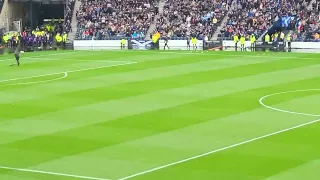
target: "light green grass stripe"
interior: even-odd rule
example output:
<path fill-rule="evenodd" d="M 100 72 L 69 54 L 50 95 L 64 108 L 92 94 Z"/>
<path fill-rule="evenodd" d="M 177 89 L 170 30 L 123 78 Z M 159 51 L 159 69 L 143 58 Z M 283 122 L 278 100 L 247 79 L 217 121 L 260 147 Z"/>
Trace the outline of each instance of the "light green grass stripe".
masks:
<path fill-rule="evenodd" d="M 27 86 L 13 87 L 9 87 L 3 86 L 0 95 L 7 98 L 0 99 L 0 103 L 11 102 L 36 98 L 40 98 L 43 96 L 53 95 L 54 93 L 75 91 L 76 90 L 82 90 L 106 86 L 110 86 L 123 83 L 137 81 L 149 80 L 155 78 L 167 77 L 177 75 L 218 69 L 227 68 L 248 64 L 253 64 L 270 61 L 268 60 L 262 60 L 258 61 L 252 60 L 246 60 L 242 59 L 236 60 L 225 59 L 223 60 L 217 60 L 211 61 L 209 60 L 201 61 L 197 63 L 191 63 L 155 68 L 151 68 L 138 71 L 132 71 L 125 73 L 109 74 L 97 77 L 85 77 L 88 75 L 86 73 L 80 72 L 69 74 L 67 79 L 66 79 L 61 82 L 53 82 L 46 84 L 36 84 Z M 50 91 L 54 88 L 59 88 L 59 91 Z M 73 81 L 69 81 L 75 77 L 77 78 Z M 28 92 L 28 97 L 23 95 Z M 106 67 L 104 71 L 109 71 Z M 34 91 L 35 87 L 38 91 Z M 96 71 L 93 69 L 92 73 Z M 62 89 L 58 87 L 65 87 Z M 313 63 L 313 62 L 310 62 L 306 64 Z M 132 64 L 127 66 L 133 66 Z"/>
<path fill-rule="evenodd" d="M 256 88 L 270 86 L 278 84 L 306 79 L 320 76 L 317 72 L 317 70 L 320 66 L 320 65 L 315 65 L 306 67 L 280 71 L 268 73 L 264 73 L 253 76 L 244 77 L 224 80 L 216 82 L 206 83 L 195 85 L 179 88 L 165 90 L 142 95 L 128 98 L 116 101 L 112 101 L 88 106 L 83 108 L 83 110 L 100 110 L 107 113 L 110 113 L 109 116 L 124 107 L 134 107 L 136 108 L 128 111 L 142 110 L 146 108 L 150 111 L 166 104 L 170 104 L 170 106 L 173 106 L 181 104 L 188 103 L 199 100 L 223 95 Z M 299 74 L 298 77 L 295 75 Z M 277 77 L 276 79 L 273 77 Z M 157 102 L 156 104 L 153 102 Z M 122 108 L 118 108 L 121 106 Z"/>
<path fill-rule="evenodd" d="M 20 67 L 10 67 L 8 66 L 0 68 L 1 72 L 7 72 L 0 77 L 0 79 L 7 79 L 31 76 L 41 75 L 59 72 L 72 70 L 79 69 L 73 65 L 76 60 L 92 60 L 92 62 L 88 61 L 87 67 L 90 66 L 98 67 L 103 65 L 102 62 L 107 63 L 104 65 L 111 64 L 121 64 L 120 60 L 125 62 L 132 61 L 140 63 L 133 66 L 124 66 L 120 68 L 115 68 L 99 69 L 92 71 L 88 71 L 82 72 L 82 76 L 89 77 L 114 73 L 120 73 L 138 70 L 142 70 L 146 68 L 146 67 L 151 68 L 162 67 L 170 65 L 175 65 L 205 61 L 214 59 L 212 57 L 201 56 L 197 58 L 183 58 L 188 55 L 177 55 L 171 54 L 167 56 L 160 56 L 140 54 L 136 55 L 128 54 L 120 55 L 122 56 L 106 53 L 102 55 L 91 55 L 90 53 L 85 55 L 83 54 L 79 57 L 72 54 L 72 56 L 62 57 L 58 56 L 51 60 L 47 59 L 43 61 L 38 59 L 35 62 L 33 58 L 29 63 L 30 59 L 26 60 L 28 64 Z M 51 63 L 61 63 L 61 62 L 65 63 L 65 68 L 49 68 Z M 48 63 L 48 67 L 44 65 L 43 67 L 36 69 L 29 70 L 28 67 L 32 67 L 34 66 L 38 67 L 37 63 L 41 62 Z M 225 57 L 221 56 L 216 56 L 214 60 L 222 59 Z M 60 58 L 62 59 L 55 59 Z M 114 62 L 107 62 L 112 61 Z"/>
<path fill-rule="evenodd" d="M 137 96 L 85 106 L 58 112 L 45 114 L 28 118 L 13 120 L 1 125 L 2 130 L 12 132 L 31 133 L 35 135 L 45 132 L 53 132 L 79 126 L 87 125 L 91 123 L 88 119 L 88 114 L 92 114 L 94 111 L 96 116 L 96 121 L 104 121 L 156 110 L 173 107 L 183 104 L 210 98 L 238 92 L 261 87 L 265 87 L 283 83 L 306 79 L 319 76 L 313 69 L 317 69 L 317 66 L 310 66 L 312 67 L 298 68 L 298 69 L 261 74 L 256 76 L 250 76 L 242 78 L 238 78 L 203 84 L 181 88 L 165 90 Z M 29 132 L 23 124 L 21 124 L 24 120 L 44 128 L 38 129 L 39 133 L 36 131 Z M 68 114 L 73 114 L 73 116 L 70 120 Z M 43 118 L 47 120 L 41 121 L 38 120 Z M 293 76 L 299 73 L 299 77 Z M 73 122 L 75 118 L 78 122 Z M 272 78 L 276 76 L 280 78 Z M 54 130 L 53 127 L 57 127 Z"/>
<path fill-rule="evenodd" d="M 190 177 L 198 177 L 202 179 L 233 179 L 248 180 L 263 179 L 270 176 L 280 174 L 286 171 L 293 173 L 289 176 L 278 177 L 279 179 L 284 180 L 290 179 L 297 180 L 301 179 L 302 175 L 308 179 L 316 179 L 319 174 L 316 170 L 317 165 L 315 166 L 309 166 L 310 169 L 299 169 L 302 171 L 290 171 L 320 158 L 319 157 L 318 151 L 319 145 L 316 140 L 319 135 L 320 124 L 319 123 L 304 127 L 291 131 L 248 144 L 244 146 L 240 146 L 195 160 L 166 169 L 133 179 L 137 180 L 154 179 L 159 179 L 158 177 L 166 179 L 171 176 L 168 174 L 175 174 L 175 177 L 180 179 L 194 179 Z"/>
<path fill-rule="evenodd" d="M 319 76 L 315 71 L 319 66 L 308 66 L 310 67 L 299 68 L 290 70 L 267 73 L 247 77 L 224 80 L 216 82 L 207 83 L 184 87 L 159 91 L 126 98 L 122 99 L 109 101 L 102 103 L 98 103 L 90 105 L 85 105 L 82 107 L 75 108 L 55 113 L 42 114 L 45 116 L 55 114 L 73 112 L 80 110 L 83 115 L 97 111 L 102 111 L 97 114 L 107 114 L 109 119 L 119 118 L 122 117 L 155 110 L 159 109 L 172 107 L 208 98 L 214 97 L 246 90 L 256 88 L 300 80 L 306 79 Z M 55 111 L 55 107 L 50 105 L 46 108 L 44 104 L 33 104 L 27 103 L 21 105 L 19 109 L 23 112 L 29 109 L 26 107 L 34 107 L 34 111 L 42 113 L 42 108 L 49 110 Z M 68 121 L 63 120 L 63 123 L 58 121 L 54 121 L 52 122 L 64 125 L 69 128 L 74 124 L 69 121 L 70 125 L 68 125 Z M 21 120 L 17 119 L 17 125 L 19 125 Z M 39 116 L 34 116 L 29 118 L 41 117 L 41 113 Z M 2 125 L 2 128 L 6 129 L 6 125 Z M 299 77 L 294 76 L 299 73 Z M 8 113 L 8 117 L 13 116 Z M 125 111 L 122 109 L 126 107 Z M 280 77 L 275 79 L 274 77 Z M 13 129 L 19 129 L 18 127 Z M 7 124 L 10 126 L 11 123 Z"/>
<path fill-rule="evenodd" d="M 50 57 L 44 57 L 49 59 L 44 60 L 38 59 L 22 59 L 21 61 L 22 65 L 19 67 L 10 67 L 8 66 L 0 67 L 1 72 L 8 72 L 0 79 L 7 79 L 20 77 L 40 75 L 54 73 L 58 72 L 79 69 L 79 67 L 74 67 L 74 64 L 78 62 L 76 60 L 92 60 L 92 62 L 88 62 L 86 67 L 90 66 L 90 63 L 93 63 L 94 67 L 102 66 L 100 62 L 96 62 L 95 59 L 99 59 L 105 61 L 110 64 L 112 63 L 107 61 L 138 61 L 144 58 L 146 62 L 145 55 L 141 55 L 133 56 L 129 54 L 125 54 L 120 56 L 112 55 L 108 54 L 107 56 L 92 56 L 81 54 L 81 56 L 76 56 L 73 54 L 68 56 L 54 56 L 50 61 Z M 162 60 L 165 58 L 160 56 L 155 57 L 149 56 L 148 60 L 152 60 L 154 61 L 158 60 Z M 64 64 L 64 67 L 60 67 L 58 66 L 56 67 L 52 66 L 58 64 Z M 167 60 L 172 59 L 167 57 L 166 57 Z M 173 58 L 176 56 L 170 56 Z M 74 60 L 69 60 L 73 58 Z M 116 62 L 113 62 L 114 65 Z M 120 62 L 116 63 L 120 64 Z M 83 63 L 85 62 L 80 62 Z"/>
<path fill-rule="evenodd" d="M 316 160 L 311 160 L 302 164 L 288 169 L 280 172 L 277 174 L 271 176 L 264 179 L 262 180 L 283 180 L 287 179 L 294 180 L 304 179 L 313 180 L 318 180 L 320 174 L 318 171 L 320 168 L 320 160 L 318 159 L 314 159 Z"/>
<path fill-rule="evenodd" d="M 110 131 L 110 137 L 120 137 L 117 133 L 121 134 L 127 132 L 128 136 L 132 136 L 135 132 L 129 129 L 125 129 L 120 127 L 133 127 L 145 132 L 149 135 L 148 129 L 158 132 L 162 130 L 163 134 L 156 134 L 148 137 L 111 146 L 86 153 L 60 159 L 42 164 L 32 168 L 55 169 L 59 170 L 59 164 L 66 162 L 78 167 L 78 169 L 68 169 L 68 172 L 82 172 L 89 163 L 92 167 L 96 163 L 109 167 L 108 172 L 94 169 L 90 170 L 91 175 L 105 175 L 118 177 L 126 171 L 127 175 L 186 158 L 209 151 L 227 146 L 263 135 L 310 121 L 310 117 L 304 117 L 285 114 L 270 111 L 260 107 L 257 103 L 257 99 L 265 93 L 286 87 L 286 84 L 281 86 L 250 91 L 213 99 L 177 108 L 167 111 L 160 111 L 156 113 L 152 113 L 146 116 L 140 115 L 133 118 L 127 118 L 122 120 L 128 122 L 118 122 L 118 127 L 114 130 L 108 127 L 115 127 L 110 123 L 102 124 L 103 129 L 96 126 L 89 128 L 85 128 L 60 134 L 60 136 L 71 137 L 76 137 L 85 140 L 101 139 L 98 135 L 97 131 Z M 199 124 L 171 131 L 168 130 L 176 127 L 186 125 L 185 121 L 195 122 Z M 298 88 L 302 85 L 308 84 L 313 81 L 308 81 L 304 82 L 298 82 L 288 86 L 292 88 Z M 199 123 L 204 119 L 216 118 L 228 113 L 231 115 L 203 123 Z M 81 161 L 86 162 L 86 165 L 76 165 Z M 280 104 L 292 104 L 292 101 L 288 101 Z M 232 99 L 232 102 L 222 102 L 227 99 Z M 258 108 L 255 110 L 249 110 L 252 108 Z M 236 112 L 244 112 L 240 114 L 236 114 Z M 239 107 L 240 104 L 245 107 Z M 130 154 L 127 153 L 129 148 Z M 164 125 L 168 127 L 160 127 Z M 93 157 L 101 157 L 98 159 Z M 157 120 L 161 122 L 154 122 Z M 292 99 L 296 98 L 291 96 Z"/>

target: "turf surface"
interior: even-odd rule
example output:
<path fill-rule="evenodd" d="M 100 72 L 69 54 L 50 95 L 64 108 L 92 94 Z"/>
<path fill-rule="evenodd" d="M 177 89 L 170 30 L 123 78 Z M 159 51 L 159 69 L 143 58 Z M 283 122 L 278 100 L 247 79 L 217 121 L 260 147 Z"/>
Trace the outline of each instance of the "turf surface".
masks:
<path fill-rule="evenodd" d="M 309 122 L 320 119 L 320 67 L 319 54 L 270 53 L 210 52 L 201 53 L 192 52 L 110 51 L 62 51 L 58 52 L 26 53 L 21 56 L 21 67 L 8 65 L 14 63 L 12 55 L 5 55 L 0 58 L 0 180 L 60 180 L 87 179 L 178 180 L 213 179 L 222 180 L 317 180 L 320 175 L 320 126 L 318 122 L 216 152 L 213 151 Z M 291 112 L 300 112 L 300 115 L 281 112 L 266 108 L 259 104 L 259 99 L 265 95 L 301 89 L 315 89 L 308 91 L 286 93 L 268 97 L 263 101 L 267 105 Z M 179 163 L 174 163 L 208 152 L 213 153 Z"/>

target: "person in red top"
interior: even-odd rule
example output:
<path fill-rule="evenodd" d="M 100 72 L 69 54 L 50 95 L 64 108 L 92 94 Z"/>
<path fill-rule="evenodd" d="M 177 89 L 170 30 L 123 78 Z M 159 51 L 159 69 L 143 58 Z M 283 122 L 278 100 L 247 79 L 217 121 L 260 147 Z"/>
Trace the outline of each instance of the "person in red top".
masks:
<path fill-rule="evenodd" d="M 89 35 L 92 36 L 93 36 L 93 28 L 91 26 L 89 29 Z"/>
<path fill-rule="evenodd" d="M 89 31 L 85 31 L 85 36 L 89 36 Z"/>

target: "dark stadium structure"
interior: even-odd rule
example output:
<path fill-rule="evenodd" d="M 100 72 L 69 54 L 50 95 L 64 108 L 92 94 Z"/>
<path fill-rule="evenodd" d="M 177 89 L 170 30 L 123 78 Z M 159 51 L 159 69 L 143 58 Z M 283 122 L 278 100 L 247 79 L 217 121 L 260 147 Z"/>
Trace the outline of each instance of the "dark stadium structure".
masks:
<path fill-rule="evenodd" d="M 22 20 L 23 27 L 24 26 L 35 28 L 38 26 L 43 24 L 44 19 L 59 19 L 59 18 L 63 19 L 64 17 L 64 12 L 66 1 L 60 0 L 9 0 L 9 2 L 12 2 L 14 11 L 22 11 L 20 15 L 20 16 L 14 18 L 16 19 L 18 18 Z M 20 8 L 16 10 L 15 6 L 16 7 L 20 7 Z"/>

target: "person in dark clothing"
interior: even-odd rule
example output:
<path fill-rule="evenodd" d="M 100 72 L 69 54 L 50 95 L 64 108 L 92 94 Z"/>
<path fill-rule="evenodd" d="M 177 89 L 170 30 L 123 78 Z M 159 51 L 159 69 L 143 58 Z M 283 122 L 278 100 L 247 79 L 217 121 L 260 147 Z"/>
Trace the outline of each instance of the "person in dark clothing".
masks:
<path fill-rule="evenodd" d="M 166 35 L 164 38 L 164 44 L 165 42 L 164 49 L 165 51 L 166 47 L 167 47 L 169 51 L 168 41 L 168 37 Z"/>
<path fill-rule="evenodd" d="M 20 52 L 15 52 L 15 56 L 17 63 L 18 66 L 20 66 Z"/>
<path fill-rule="evenodd" d="M 18 45 L 14 53 L 16 61 L 17 61 L 17 65 L 20 66 L 20 53 L 21 45 L 19 40 Z"/>
<path fill-rule="evenodd" d="M 191 49 L 190 42 L 190 38 L 191 37 L 187 36 L 187 50 L 190 50 Z"/>

